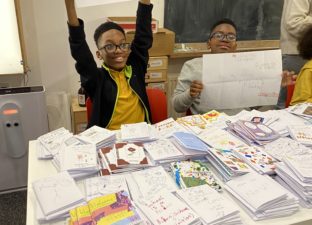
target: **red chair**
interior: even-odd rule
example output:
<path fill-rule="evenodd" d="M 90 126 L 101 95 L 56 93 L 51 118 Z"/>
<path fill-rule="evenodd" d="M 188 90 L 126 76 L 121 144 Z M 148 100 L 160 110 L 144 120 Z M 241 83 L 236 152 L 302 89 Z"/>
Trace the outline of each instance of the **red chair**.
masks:
<path fill-rule="evenodd" d="M 154 124 L 164 120 L 168 118 L 167 107 L 167 99 L 165 94 L 162 90 L 155 88 L 147 88 L 146 90 L 150 106 L 151 113 L 152 119 L 151 123 Z"/>
<path fill-rule="evenodd" d="M 285 105 L 286 109 L 290 104 L 291 100 L 294 90 L 295 84 L 291 84 L 293 85 L 287 85 L 287 95 Z"/>
<path fill-rule="evenodd" d="M 152 117 L 152 124 L 159 122 L 168 118 L 167 109 L 167 99 L 165 94 L 162 90 L 154 88 L 148 88 L 146 89 L 151 111 Z M 89 122 L 91 117 L 92 111 L 92 102 L 90 98 L 88 97 L 86 101 L 87 117 L 87 118 Z"/>
<path fill-rule="evenodd" d="M 89 122 L 91 117 L 92 111 L 92 101 L 89 96 L 88 98 L 87 96 L 86 102 L 87 116 L 88 122 Z"/>

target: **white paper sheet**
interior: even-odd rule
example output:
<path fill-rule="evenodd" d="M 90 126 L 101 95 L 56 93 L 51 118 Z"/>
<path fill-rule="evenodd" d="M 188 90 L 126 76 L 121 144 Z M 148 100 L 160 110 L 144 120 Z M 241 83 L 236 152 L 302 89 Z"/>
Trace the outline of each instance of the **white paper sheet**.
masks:
<path fill-rule="evenodd" d="M 260 51 L 233 53 L 217 54 L 211 54 L 203 55 L 203 80 L 204 88 L 201 94 L 201 104 L 206 104 L 209 108 L 218 109 L 230 109 L 264 105 L 274 105 L 276 104 L 280 88 L 282 69 L 281 50 L 268 50 L 264 51 Z"/>
<path fill-rule="evenodd" d="M 115 3 L 131 1 L 133 0 L 76 0 L 76 4 L 77 8 L 87 7 L 91 6 L 102 5 Z"/>

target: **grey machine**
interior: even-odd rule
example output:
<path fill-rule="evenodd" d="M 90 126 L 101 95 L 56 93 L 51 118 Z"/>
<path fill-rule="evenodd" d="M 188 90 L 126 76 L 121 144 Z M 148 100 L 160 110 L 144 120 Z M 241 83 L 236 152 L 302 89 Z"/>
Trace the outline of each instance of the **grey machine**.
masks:
<path fill-rule="evenodd" d="M 35 139 L 39 136 L 48 132 L 48 125 L 47 110 L 45 98 L 45 90 L 43 86 L 35 86 L 31 87 L 3 88 L 0 89 L 0 135 L 1 139 L 0 144 L 0 193 L 10 192 L 27 188 L 28 159 L 28 142 Z"/>

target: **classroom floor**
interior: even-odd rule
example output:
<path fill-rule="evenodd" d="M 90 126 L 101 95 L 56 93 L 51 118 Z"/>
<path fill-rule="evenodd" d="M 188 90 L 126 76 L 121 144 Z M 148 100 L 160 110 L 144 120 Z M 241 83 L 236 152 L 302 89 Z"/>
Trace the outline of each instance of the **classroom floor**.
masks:
<path fill-rule="evenodd" d="M 0 197 L 0 224 L 3 225 L 25 225 L 26 223 L 27 192 L 25 189 L 24 191 L 20 191 L 6 194 L 1 194 Z"/>

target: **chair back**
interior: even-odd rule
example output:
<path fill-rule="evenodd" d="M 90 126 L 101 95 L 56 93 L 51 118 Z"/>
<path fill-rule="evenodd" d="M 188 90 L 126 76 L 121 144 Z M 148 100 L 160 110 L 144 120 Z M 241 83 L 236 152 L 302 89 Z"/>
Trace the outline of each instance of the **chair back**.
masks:
<path fill-rule="evenodd" d="M 151 120 L 152 124 L 153 124 L 157 123 L 168 118 L 167 107 L 167 99 L 165 94 L 162 90 L 155 88 L 147 88 L 146 90 L 149 102 L 151 112 L 152 122 Z"/>
<path fill-rule="evenodd" d="M 152 124 L 159 122 L 168 118 L 167 113 L 167 99 L 165 94 L 162 90 L 154 88 L 148 88 L 146 89 L 150 106 L 150 108 L 152 116 Z M 92 111 L 92 102 L 90 98 L 88 97 L 86 101 L 87 117 L 89 123 L 91 117 Z"/>
<path fill-rule="evenodd" d="M 291 84 L 293 85 L 287 85 L 287 93 L 285 105 L 286 109 L 290 104 L 291 100 L 294 90 L 295 84 Z"/>

